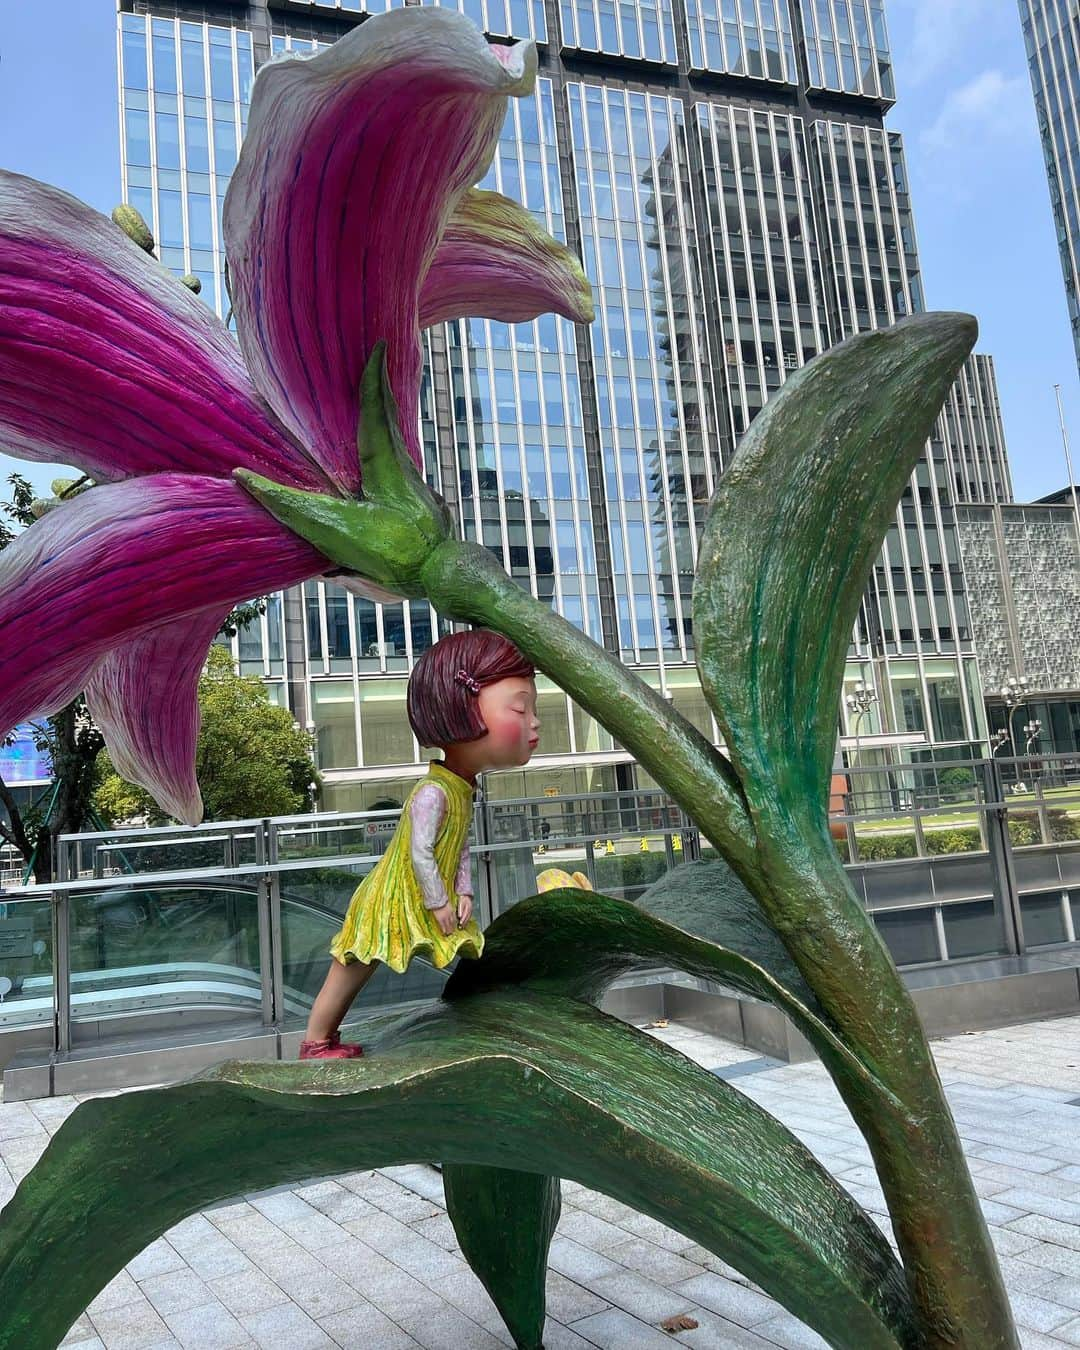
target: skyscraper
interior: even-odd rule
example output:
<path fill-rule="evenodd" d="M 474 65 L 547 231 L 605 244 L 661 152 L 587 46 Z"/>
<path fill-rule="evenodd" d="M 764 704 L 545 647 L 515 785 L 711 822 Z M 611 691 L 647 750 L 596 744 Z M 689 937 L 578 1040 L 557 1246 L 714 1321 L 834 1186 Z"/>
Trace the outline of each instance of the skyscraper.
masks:
<path fill-rule="evenodd" d="M 1062 265 L 1069 314 L 1077 356 L 1080 362 L 1080 105 L 1080 22 L 1076 0 L 1020 0 L 1020 13 L 1046 167 Z"/>
<path fill-rule="evenodd" d="M 550 316 L 522 326 L 470 319 L 428 329 L 421 417 L 427 475 L 453 506 L 464 535 L 488 545 L 518 579 L 628 663 L 710 736 L 716 732 L 694 668 L 691 596 L 700 533 L 711 492 L 752 419 L 792 371 L 837 340 L 922 309 L 923 299 L 901 137 L 883 125 L 894 87 L 882 0 L 461 0 L 461 7 L 494 39 L 535 38 L 541 54 L 535 95 L 512 105 L 486 185 L 521 201 L 582 257 L 596 294 L 597 321 L 586 330 Z M 878 698 L 856 728 L 861 758 L 951 756 L 985 739 L 985 720 L 956 533 L 955 501 L 1010 499 L 991 361 L 971 360 L 890 527 L 851 645 L 848 680 L 872 685 Z M 121 112 L 125 196 L 152 222 L 167 266 L 202 276 L 206 301 L 224 310 L 220 206 L 240 146 L 254 69 L 279 51 L 313 51 L 364 20 L 360 4 L 120 0 Z M 426 603 L 379 607 L 321 581 L 272 600 L 263 622 L 238 640 L 241 667 L 266 677 L 277 698 L 316 731 L 327 806 L 353 809 L 401 792 L 422 761 L 403 714 L 409 664 L 441 631 Z M 526 775 L 503 775 L 491 786 L 504 795 L 631 786 L 638 771 L 609 736 L 550 683 L 540 681 L 542 746 Z"/>

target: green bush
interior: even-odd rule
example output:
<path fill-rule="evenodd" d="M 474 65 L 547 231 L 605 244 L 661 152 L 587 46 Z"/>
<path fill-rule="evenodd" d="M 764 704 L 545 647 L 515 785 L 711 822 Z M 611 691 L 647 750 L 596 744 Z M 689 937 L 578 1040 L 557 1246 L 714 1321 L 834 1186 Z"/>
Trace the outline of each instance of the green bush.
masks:
<path fill-rule="evenodd" d="M 943 830 L 926 831 L 925 838 L 927 852 L 931 855 L 958 854 L 979 851 L 983 846 L 978 826 L 970 826 Z"/>
<path fill-rule="evenodd" d="M 857 835 L 857 844 L 858 860 L 862 862 L 886 861 L 917 857 L 917 851 L 914 833 L 872 834 L 864 833 Z"/>
<path fill-rule="evenodd" d="M 1009 812 L 1008 823 L 1011 842 L 1017 848 L 1044 842 L 1038 811 L 1013 811 Z M 1066 842 L 1080 840 L 1080 819 L 1073 817 L 1063 808 L 1048 808 L 1046 812 L 1051 842 Z"/>

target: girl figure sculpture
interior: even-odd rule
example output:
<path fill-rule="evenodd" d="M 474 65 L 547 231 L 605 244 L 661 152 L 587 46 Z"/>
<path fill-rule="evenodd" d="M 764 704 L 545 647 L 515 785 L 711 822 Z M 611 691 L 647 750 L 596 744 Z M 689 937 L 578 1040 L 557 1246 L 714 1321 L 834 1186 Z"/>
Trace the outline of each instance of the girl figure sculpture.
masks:
<path fill-rule="evenodd" d="M 361 1055 L 361 1046 L 340 1042 L 339 1027 L 355 998 L 381 961 L 400 974 L 417 951 L 424 951 L 439 969 L 458 955 L 479 958 L 485 941 L 472 915 L 472 889 L 468 843 L 476 775 L 482 771 L 525 766 L 537 746 L 539 726 L 534 668 L 510 641 L 485 629 L 445 637 L 422 655 L 409 678 L 407 716 L 420 744 L 442 748 L 444 759 L 429 763 L 428 773 L 408 795 L 399 824 L 385 854 L 353 894 L 342 928 L 331 943 L 331 967 L 312 1008 L 299 1058 L 349 1058 Z"/>

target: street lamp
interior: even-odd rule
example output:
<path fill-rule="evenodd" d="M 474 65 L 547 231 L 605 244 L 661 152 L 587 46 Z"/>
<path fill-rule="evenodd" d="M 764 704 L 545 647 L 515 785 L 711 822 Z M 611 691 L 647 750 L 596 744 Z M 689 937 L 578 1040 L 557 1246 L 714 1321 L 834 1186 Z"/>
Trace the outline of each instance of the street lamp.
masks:
<path fill-rule="evenodd" d="M 849 761 L 849 770 L 854 769 L 858 758 L 861 726 L 862 719 L 867 715 L 878 700 L 878 695 L 875 689 L 860 679 L 845 697 L 845 702 L 849 715 L 853 720 L 855 739 L 854 755 Z M 852 797 L 854 805 L 855 790 L 852 782 Z"/>
<path fill-rule="evenodd" d="M 1025 754 L 1031 754 L 1033 747 L 1037 742 L 1041 733 L 1042 725 L 1040 719 L 1031 719 L 1023 726 L 1023 731 L 1026 737 Z"/>
<path fill-rule="evenodd" d="M 1000 689 L 999 694 L 1007 710 L 1007 738 L 1011 746 L 1013 757 L 1017 756 L 1015 741 L 1013 733 L 1013 716 L 1016 709 L 1027 700 L 1029 682 L 1026 676 L 1017 677 L 1010 675 Z"/>

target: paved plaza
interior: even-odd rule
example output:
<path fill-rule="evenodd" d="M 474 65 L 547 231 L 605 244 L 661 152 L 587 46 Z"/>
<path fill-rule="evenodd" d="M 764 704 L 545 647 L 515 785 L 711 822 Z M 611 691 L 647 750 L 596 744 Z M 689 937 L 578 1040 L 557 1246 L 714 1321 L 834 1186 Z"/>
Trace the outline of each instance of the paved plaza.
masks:
<path fill-rule="evenodd" d="M 134 1260 L 94 1302 L 63 1343 L 70 1350 L 229 1350 L 239 1346 L 289 1350 L 417 1350 L 493 1350 L 511 1343 L 491 1303 L 457 1250 L 436 1169 L 418 1165 L 343 1175 L 302 1187 L 255 1194 L 184 1220 Z M 1026 1350 L 1080 1345 L 1080 1018 L 1067 1018 L 940 1040 L 934 1048 L 1003 1265 Z M 567 1182 L 563 1214 L 550 1259 L 548 1350 L 655 1350 L 675 1344 L 738 1350 L 819 1347 L 825 1344 L 732 1269 L 682 1236 L 610 1199 Z M 819 1065 L 780 1066 L 723 1041 L 671 1023 L 652 1032 L 724 1076 L 785 1122 L 886 1228 L 885 1210 L 866 1147 Z M 66 1098 L 0 1105 L 0 1198 L 3 1203 L 77 1101 Z M 697 1321 L 697 1328 L 668 1335 L 660 1323 L 681 1313 Z"/>

